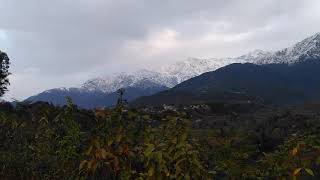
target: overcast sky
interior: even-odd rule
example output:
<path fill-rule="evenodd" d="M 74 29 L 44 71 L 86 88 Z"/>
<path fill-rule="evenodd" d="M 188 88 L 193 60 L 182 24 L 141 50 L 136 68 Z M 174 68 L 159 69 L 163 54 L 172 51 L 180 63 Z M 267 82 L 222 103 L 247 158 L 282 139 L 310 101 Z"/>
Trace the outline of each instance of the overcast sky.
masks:
<path fill-rule="evenodd" d="M 16 98 L 20 100 L 50 88 L 79 85 L 87 79 L 121 71 L 127 71 L 179 61 L 192 57 L 206 58 L 211 57 L 231 57 L 241 55 L 255 49 L 270 50 L 277 50 L 288 46 L 320 31 L 320 0 L 202 0 L 79 0 L 0 0 L 0 50 L 7 52 L 11 60 L 11 86 L 6 98 Z"/>

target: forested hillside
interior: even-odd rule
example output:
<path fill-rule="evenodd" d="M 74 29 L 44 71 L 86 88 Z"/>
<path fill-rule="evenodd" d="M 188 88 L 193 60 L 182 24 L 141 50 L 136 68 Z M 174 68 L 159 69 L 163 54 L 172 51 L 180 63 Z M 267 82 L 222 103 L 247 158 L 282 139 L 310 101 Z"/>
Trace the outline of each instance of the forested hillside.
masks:
<path fill-rule="evenodd" d="M 178 85 L 171 89 L 149 96 L 137 99 L 133 104 L 138 105 L 150 105 L 173 104 L 184 104 L 216 102 L 235 101 L 254 101 L 271 105 L 294 105 L 312 102 L 319 102 L 320 98 L 319 94 L 320 88 L 319 82 L 320 82 L 320 58 L 308 58 L 299 60 L 301 61 L 293 64 L 277 64 L 257 65 L 249 63 L 243 64 L 232 64 L 221 68 L 215 71 L 206 73 L 186 81 Z"/>

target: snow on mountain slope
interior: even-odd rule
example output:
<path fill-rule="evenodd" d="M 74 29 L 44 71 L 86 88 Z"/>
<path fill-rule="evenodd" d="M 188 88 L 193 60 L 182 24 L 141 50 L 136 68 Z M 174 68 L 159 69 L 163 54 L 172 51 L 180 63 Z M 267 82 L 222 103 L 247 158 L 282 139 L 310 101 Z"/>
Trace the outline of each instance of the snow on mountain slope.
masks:
<path fill-rule="evenodd" d="M 122 73 L 107 77 L 103 78 L 97 78 L 89 80 L 82 85 L 81 88 L 84 89 L 91 91 L 99 90 L 108 93 L 114 92 L 119 89 L 122 88 L 132 87 L 149 88 L 149 87 L 154 85 L 155 84 L 167 87 L 172 87 L 178 83 L 177 79 L 173 77 L 169 76 L 156 72 L 145 70 L 141 70 L 133 73 Z M 141 83 L 146 82 L 143 84 Z"/>
<path fill-rule="evenodd" d="M 234 58 L 233 57 L 233 62 L 240 63 L 252 63 L 256 64 L 258 60 L 265 58 L 263 57 L 269 56 L 273 54 L 272 52 L 265 51 L 257 49 L 253 51 L 241 56 Z"/>
<path fill-rule="evenodd" d="M 178 83 L 180 83 L 193 77 L 197 76 L 206 72 L 213 71 L 217 69 L 233 63 L 243 63 L 250 62 L 254 63 L 256 60 L 271 54 L 273 53 L 269 52 L 268 52 L 260 50 L 253 50 L 255 51 L 249 52 L 249 53 L 239 57 L 233 58 L 214 58 L 206 59 L 190 58 L 185 61 L 183 61 L 161 67 L 159 73 L 166 74 L 164 75 L 176 77 L 178 81 Z"/>
<path fill-rule="evenodd" d="M 215 70 L 216 69 L 232 63 L 239 62 L 236 60 L 231 58 L 219 59 L 202 59 L 190 58 L 185 61 L 178 62 L 174 64 L 164 66 L 152 71 L 148 70 L 140 70 L 133 73 L 122 73 L 106 77 L 96 78 L 89 80 L 82 85 L 81 88 L 91 91 L 99 90 L 108 93 L 116 91 L 117 89 L 129 87 L 136 87 L 138 86 L 142 88 L 147 87 L 151 85 L 156 84 L 170 88 L 182 82 L 191 78 L 199 75 L 206 72 Z M 149 83 L 141 83 L 144 81 Z"/>
<path fill-rule="evenodd" d="M 307 57 L 315 58 L 320 57 L 320 33 L 319 33 L 307 38 L 291 47 L 275 52 L 271 52 L 260 50 L 255 50 L 239 57 L 231 58 L 214 58 L 206 59 L 190 58 L 184 61 L 174 63 L 174 64 L 165 65 L 157 69 L 151 71 L 147 70 L 141 70 L 130 74 L 124 73 L 104 78 L 98 78 L 87 81 L 82 87 L 82 88 L 90 90 L 101 90 L 105 92 L 112 92 L 120 88 L 133 87 L 139 82 L 144 79 L 146 79 L 154 83 L 171 88 L 172 87 L 184 81 L 209 71 L 213 71 L 217 69 L 233 63 L 247 63 L 260 64 L 283 63 L 291 64 Z"/>
<path fill-rule="evenodd" d="M 259 64 L 283 63 L 289 64 L 296 63 L 302 60 L 304 60 L 308 58 L 319 58 L 320 56 L 320 33 L 318 33 L 314 35 L 309 37 L 298 43 L 288 48 L 275 52 L 276 53 L 271 53 L 254 60 L 254 63 Z"/>
<path fill-rule="evenodd" d="M 160 68 L 159 73 L 161 73 L 170 77 L 175 77 L 178 81 L 178 83 L 180 83 L 191 78 L 201 74 L 205 72 L 212 71 L 218 68 L 226 65 L 232 63 L 231 59 L 204 59 L 190 58 L 185 61 L 174 63 L 176 64 L 166 65 Z"/>

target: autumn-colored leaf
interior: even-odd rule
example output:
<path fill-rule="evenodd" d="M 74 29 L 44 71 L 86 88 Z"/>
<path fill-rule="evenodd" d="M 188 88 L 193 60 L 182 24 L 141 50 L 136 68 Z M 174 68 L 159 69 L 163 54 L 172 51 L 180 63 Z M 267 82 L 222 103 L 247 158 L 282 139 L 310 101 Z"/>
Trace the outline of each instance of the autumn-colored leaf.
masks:
<path fill-rule="evenodd" d="M 127 156 L 129 153 L 129 147 L 127 144 L 125 146 L 124 144 L 123 151 L 122 153 Z"/>
<path fill-rule="evenodd" d="M 152 177 L 154 173 L 154 167 L 152 166 L 150 166 L 148 170 L 148 176 Z"/>
<path fill-rule="evenodd" d="M 82 170 L 87 163 L 89 161 L 85 160 L 83 162 L 82 160 L 79 166 L 79 170 Z"/>
<path fill-rule="evenodd" d="M 114 170 L 116 174 L 120 169 L 119 159 L 116 157 L 114 159 Z"/>
<path fill-rule="evenodd" d="M 295 147 L 292 151 L 292 155 L 295 156 L 298 154 L 298 149 L 299 151 L 298 147 Z"/>
<path fill-rule="evenodd" d="M 300 172 L 302 168 L 298 168 L 294 170 L 293 175 L 295 176 Z"/>
<path fill-rule="evenodd" d="M 101 155 L 102 158 L 105 159 L 107 154 L 106 150 L 102 148 L 100 151 Z"/>

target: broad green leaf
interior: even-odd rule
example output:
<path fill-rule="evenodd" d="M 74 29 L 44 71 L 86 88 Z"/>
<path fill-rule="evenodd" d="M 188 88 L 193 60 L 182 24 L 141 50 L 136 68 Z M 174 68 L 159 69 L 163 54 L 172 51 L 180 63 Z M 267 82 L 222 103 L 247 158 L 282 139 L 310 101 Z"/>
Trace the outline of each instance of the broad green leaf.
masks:
<path fill-rule="evenodd" d="M 111 139 L 107 141 L 107 145 L 110 146 L 113 142 L 113 140 Z"/>
<path fill-rule="evenodd" d="M 149 120 L 150 119 L 150 115 L 144 115 L 141 117 L 145 120 Z"/>
<path fill-rule="evenodd" d="M 93 142 L 94 146 L 99 149 L 100 147 L 100 143 L 98 139 L 94 139 Z"/>
<path fill-rule="evenodd" d="M 144 155 L 148 157 L 150 156 L 154 149 L 154 145 L 152 144 L 145 144 L 147 145 L 147 149 L 145 150 Z"/>
<path fill-rule="evenodd" d="M 316 161 L 317 165 L 320 165 L 320 157 L 318 157 Z"/>
<path fill-rule="evenodd" d="M 181 163 L 187 159 L 185 158 L 183 158 L 181 159 L 176 162 L 176 166 L 179 166 L 180 164 Z"/>
<path fill-rule="evenodd" d="M 177 151 L 179 152 L 176 152 L 173 158 L 175 160 L 179 159 L 179 158 L 184 156 L 186 154 L 182 151 Z"/>
<path fill-rule="evenodd" d="M 121 141 L 122 137 L 122 135 L 120 134 L 116 136 L 116 142 L 120 143 L 119 142 Z"/>
<path fill-rule="evenodd" d="M 185 141 L 186 140 L 188 135 L 187 132 L 185 132 L 181 135 L 180 139 L 181 141 Z"/>
<path fill-rule="evenodd" d="M 89 148 L 85 153 L 86 155 L 90 155 L 92 151 L 93 147 L 94 146 L 90 146 Z"/>
<path fill-rule="evenodd" d="M 309 175 L 314 176 L 314 172 L 310 169 L 309 168 L 305 168 L 305 170 Z"/>

